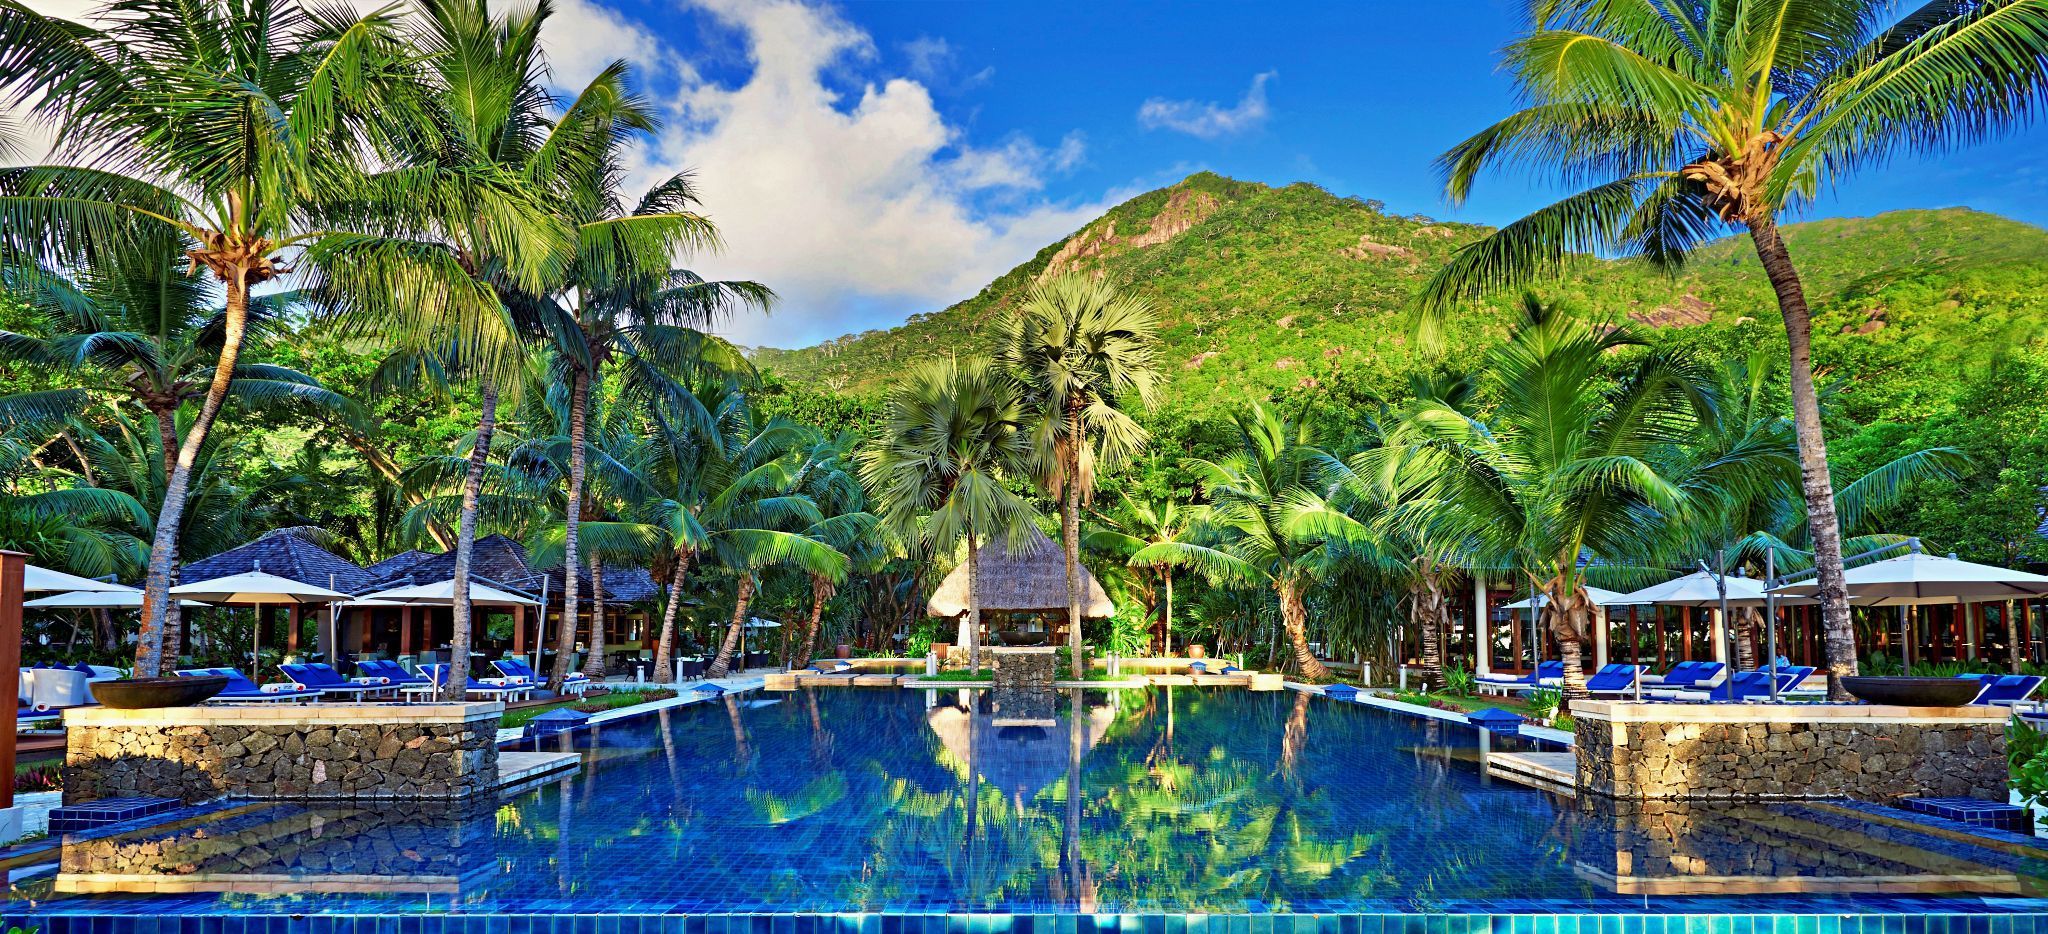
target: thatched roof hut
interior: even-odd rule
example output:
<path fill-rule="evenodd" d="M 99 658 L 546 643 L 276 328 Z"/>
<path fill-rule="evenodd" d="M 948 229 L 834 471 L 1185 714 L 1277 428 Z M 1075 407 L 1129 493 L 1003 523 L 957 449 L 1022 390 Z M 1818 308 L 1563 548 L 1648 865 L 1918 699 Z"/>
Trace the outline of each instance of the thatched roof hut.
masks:
<path fill-rule="evenodd" d="M 1012 554 L 1000 540 L 984 543 L 979 554 L 979 589 L 984 612 L 1064 611 L 1068 606 L 1067 585 L 1063 552 L 1049 537 L 1034 529 L 1029 543 L 1021 550 Z M 945 578 L 928 602 L 928 614 L 939 617 L 955 617 L 968 610 L 968 567 L 964 561 Z M 1106 618 L 1115 614 L 1115 607 L 1100 584 L 1084 566 L 1080 569 L 1083 591 L 1083 615 L 1088 618 Z"/>
<path fill-rule="evenodd" d="M 181 583 L 194 583 L 258 570 L 306 584 L 335 588 L 348 593 L 359 594 L 371 590 L 372 578 L 365 569 L 321 547 L 312 539 L 325 535 L 319 529 L 296 527 L 273 530 L 248 543 L 184 565 L 180 571 Z"/>

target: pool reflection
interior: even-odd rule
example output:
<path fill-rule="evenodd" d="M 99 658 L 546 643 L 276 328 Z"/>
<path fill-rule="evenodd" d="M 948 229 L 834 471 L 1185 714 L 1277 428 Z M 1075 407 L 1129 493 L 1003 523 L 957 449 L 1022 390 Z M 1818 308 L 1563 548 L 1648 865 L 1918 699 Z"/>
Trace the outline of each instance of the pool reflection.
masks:
<path fill-rule="evenodd" d="M 215 910 L 202 892 L 266 894 L 293 911 L 403 910 L 425 898 L 441 909 L 510 911 L 1189 911 L 1872 910 L 1874 894 L 2039 908 L 2048 852 L 2017 842 L 1989 847 L 1825 802 L 1669 805 L 1571 799 L 1487 779 L 1483 756 L 1539 748 L 1530 739 L 1483 736 L 1459 724 L 1412 718 L 1295 693 L 1188 688 L 999 697 L 985 692 L 818 688 L 781 694 L 728 696 L 543 742 L 583 754 L 581 772 L 503 801 L 437 811 L 414 805 L 251 805 L 212 821 L 65 843 L 58 877 L 15 886 L 14 898 L 81 900 L 92 890 L 179 901 L 177 911 Z"/>

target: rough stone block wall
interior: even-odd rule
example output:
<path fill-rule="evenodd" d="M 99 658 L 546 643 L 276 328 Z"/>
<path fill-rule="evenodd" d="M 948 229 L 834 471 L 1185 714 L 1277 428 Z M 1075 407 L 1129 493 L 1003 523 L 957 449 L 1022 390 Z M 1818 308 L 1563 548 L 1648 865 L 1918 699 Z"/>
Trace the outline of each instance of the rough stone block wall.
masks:
<path fill-rule="evenodd" d="M 993 665 L 992 685 L 999 688 L 1045 689 L 1051 687 L 1057 676 L 1057 656 L 1053 650 L 1026 650 L 1004 649 L 989 651 L 990 660 Z"/>
<path fill-rule="evenodd" d="M 1868 721 L 1736 723 L 1688 722 L 1613 722 L 1582 717 L 1577 721 L 1575 749 L 1581 788 L 1601 795 L 1643 799 L 1743 799 L 1844 797 L 1881 803 L 1909 796 L 1955 796 L 2005 800 L 2007 772 L 2003 721 L 1910 723 Z"/>
<path fill-rule="evenodd" d="M 424 802 L 402 809 L 338 803 L 253 805 L 257 810 L 200 823 L 180 822 L 139 832 L 70 843 L 62 849 L 60 867 L 62 873 L 165 878 L 227 878 L 250 873 L 316 876 L 341 874 L 395 878 L 460 877 L 473 872 L 492 859 L 488 848 L 475 845 L 489 839 L 495 803 L 485 798 L 469 802 Z"/>
<path fill-rule="evenodd" d="M 64 771 L 64 799 L 67 804 L 124 796 L 177 797 L 190 804 L 226 797 L 269 799 L 419 798 L 456 799 L 490 789 L 497 784 L 496 715 L 482 719 L 378 723 L 368 720 L 350 723 L 251 720 L 243 723 L 72 725 L 67 729 L 67 759 Z"/>

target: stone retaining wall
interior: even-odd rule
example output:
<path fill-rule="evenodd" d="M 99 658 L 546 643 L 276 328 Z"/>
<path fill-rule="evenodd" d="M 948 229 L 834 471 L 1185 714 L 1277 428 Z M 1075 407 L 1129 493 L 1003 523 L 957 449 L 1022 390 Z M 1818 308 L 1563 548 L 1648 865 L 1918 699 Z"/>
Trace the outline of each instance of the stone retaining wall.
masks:
<path fill-rule="evenodd" d="M 1955 796 L 2002 800 L 2006 799 L 2005 711 L 1996 709 L 1902 708 L 1861 705 L 1686 705 L 1583 702 L 1574 706 L 1579 788 L 1593 793 L 1621 798 L 1709 800 L 1844 797 L 1881 803 L 1911 796 Z"/>
<path fill-rule="evenodd" d="M 95 707 L 66 712 L 67 756 L 64 772 L 65 804 L 132 795 L 179 798 L 191 804 L 226 797 L 269 799 L 337 799 L 356 798 L 459 799 L 490 789 L 498 784 L 496 734 L 502 703 L 410 706 L 341 704 L 279 707 L 212 706 L 129 711 Z"/>
<path fill-rule="evenodd" d="M 997 688 L 1050 690 L 1057 676 L 1057 656 L 1055 648 L 992 648 L 985 650 L 992 669 L 992 685 Z"/>

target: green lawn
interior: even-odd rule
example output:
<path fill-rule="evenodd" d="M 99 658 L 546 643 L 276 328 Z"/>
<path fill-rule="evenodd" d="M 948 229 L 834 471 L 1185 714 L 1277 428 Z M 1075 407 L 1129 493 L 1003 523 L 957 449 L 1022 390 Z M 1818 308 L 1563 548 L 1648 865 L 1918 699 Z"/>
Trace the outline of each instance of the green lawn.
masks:
<path fill-rule="evenodd" d="M 521 708 L 507 712 L 501 719 L 500 728 L 519 728 L 541 715 L 556 709 L 572 708 L 591 713 L 604 712 L 677 696 L 677 692 L 665 689 L 650 691 L 616 691 L 600 696 L 592 696 L 586 699 L 570 698 L 542 705 Z"/>
<path fill-rule="evenodd" d="M 1529 705 L 1520 697 L 1510 696 L 1493 696 L 1457 695 L 1444 693 L 1426 695 L 1429 699 L 1447 703 L 1468 712 L 1491 708 L 1499 708 L 1530 717 Z M 1574 730 L 1574 723 L 1568 715 L 1557 719 L 1553 727 L 1568 732 Z M 1385 695 L 1390 699 L 1412 703 L 1411 698 L 1419 699 L 1422 695 L 1411 694 L 1407 695 Z"/>

